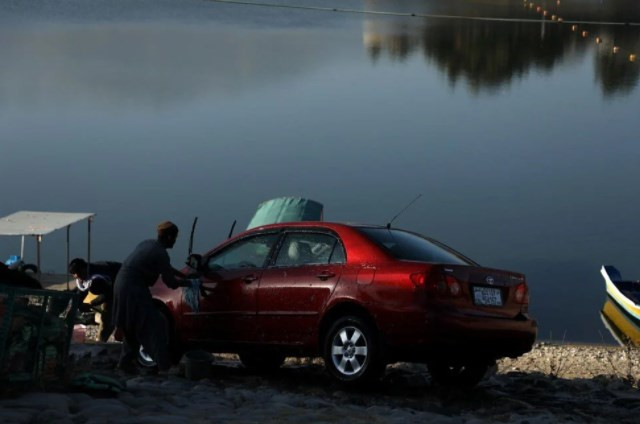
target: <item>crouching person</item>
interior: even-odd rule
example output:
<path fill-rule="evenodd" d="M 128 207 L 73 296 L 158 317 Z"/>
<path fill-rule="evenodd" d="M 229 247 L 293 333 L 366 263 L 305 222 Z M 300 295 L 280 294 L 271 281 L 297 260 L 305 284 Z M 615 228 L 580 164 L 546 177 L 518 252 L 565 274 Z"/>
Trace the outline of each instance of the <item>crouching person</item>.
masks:
<path fill-rule="evenodd" d="M 113 292 L 113 288 L 116 277 L 121 267 L 121 263 L 117 262 L 93 262 L 89 264 L 81 258 L 75 258 L 69 264 L 68 270 L 70 274 L 74 276 L 77 286 L 76 291 L 80 293 L 81 302 L 83 302 L 90 292 L 96 297 L 90 301 L 89 304 L 81 303 L 80 311 L 87 312 L 93 307 L 99 310 L 100 315 L 99 340 L 103 342 L 107 342 L 114 329 L 112 322 Z"/>
<path fill-rule="evenodd" d="M 167 220 L 157 226 L 157 239 L 146 240 L 140 243 L 124 262 L 115 282 L 113 323 L 121 333 L 123 337 L 122 351 L 118 365 L 119 370 L 126 373 L 136 372 L 135 362 L 140 346 L 153 358 L 159 371 L 167 371 L 172 365 L 167 324 L 159 309 L 155 306 L 149 289 L 161 274 L 163 282 L 170 288 L 175 289 L 187 283 L 182 273 L 172 268 L 167 250 L 173 247 L 178 235 L 178 227 Z"/>

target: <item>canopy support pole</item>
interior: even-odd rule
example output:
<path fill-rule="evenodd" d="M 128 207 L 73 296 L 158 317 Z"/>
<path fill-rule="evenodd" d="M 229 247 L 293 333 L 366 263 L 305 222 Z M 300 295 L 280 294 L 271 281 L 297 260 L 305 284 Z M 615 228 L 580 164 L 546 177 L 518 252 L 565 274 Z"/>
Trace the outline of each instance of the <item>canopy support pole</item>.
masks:
<path fill-rule="evenodd" d="M 37 271 L 38 279 L 40 282 L 42 273 L 41 270 L 41 248 L 42 236 L 37 234 L 36 238 L 36 242 L 37 246 L 36 250 L 37 260 Z"/>
<path fill-rule="evenodd" d="M 71 225 L 66 226 L 66 269 L 65 267 L 66 275 L 66 288 L 68 292 L 69 290 L 69 282 L 70 276 L 69 272 L 70 254 L 70 229 Z"/>
<path fill-rule="evenodd" d="M 87 255 L 87 278 L 91 275 L 90 273 L 91 253 L 91 226 L 93 218 L 94 217 L 89 217 L 87 221 L 88 222 L 88 226 Z"/>
<path fill-rule="evenodd" d="M 23 234 L 21 237 L 21 243 L 20 256 L 23 261 L 24 259 L 24 253 L 25 237 Z"/>

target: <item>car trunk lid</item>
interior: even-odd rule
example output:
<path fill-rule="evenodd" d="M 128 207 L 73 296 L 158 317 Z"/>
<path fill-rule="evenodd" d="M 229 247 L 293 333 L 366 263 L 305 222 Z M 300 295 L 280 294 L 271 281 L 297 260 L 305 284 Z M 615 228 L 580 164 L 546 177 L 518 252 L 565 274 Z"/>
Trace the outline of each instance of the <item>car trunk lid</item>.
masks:
<path fill-rule="evenodd" d="M 499 317 L 512 318 L 527 310 L 528 304 L 528 288 L 523 274 L 502 270 L 475 266 L 453 265 L 441 265 L 433 268 L 429 279 L 431 283 L 432 299 L 439 304 L 450 305 L 461 312 L 476 315 L 489 315 Z"/>

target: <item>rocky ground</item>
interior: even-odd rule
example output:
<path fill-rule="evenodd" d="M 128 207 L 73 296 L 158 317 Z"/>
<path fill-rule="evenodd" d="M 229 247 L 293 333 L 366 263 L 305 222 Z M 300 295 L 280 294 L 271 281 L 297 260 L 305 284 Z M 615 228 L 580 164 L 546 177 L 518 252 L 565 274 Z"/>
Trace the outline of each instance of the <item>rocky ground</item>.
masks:
<path fill-rule="evenodd" d="M 640 349 L 624 347 L 538 344 L 532 352 L 517 359 L 500 361 L 498 368 L 473 390 L 465 391 L 439 388 L 431 383 L 426 367 L 401 363 L 389 366 L 384 380 L 365 389 L 347 389 L 335 383 L 324 373 L 321 360 L 289 359 L 282 369 L 269 375 L 257 375 L 245 370 L 233 355 L 217 355 L 209 378 L 193 381 L 184 377 L 184 365 L 167 377 L 139 376 L 124 379 L 126 390 L 114 395 L 77 390 L 22 393 L 0 399 L 0 419 L 2 423 L 206 423 L 210 422 L 233 423 L 329 423 L 340 422 L 363 423 L 461 423 L 506 422 L 510 423 L 607 422 L 636 423 L 640 414 L 640 393 L 638 389 Z M 111 344 L 73 345 L 74 373 L 89 371 L 110 375 L 116 359 L 119 345 Z"/>

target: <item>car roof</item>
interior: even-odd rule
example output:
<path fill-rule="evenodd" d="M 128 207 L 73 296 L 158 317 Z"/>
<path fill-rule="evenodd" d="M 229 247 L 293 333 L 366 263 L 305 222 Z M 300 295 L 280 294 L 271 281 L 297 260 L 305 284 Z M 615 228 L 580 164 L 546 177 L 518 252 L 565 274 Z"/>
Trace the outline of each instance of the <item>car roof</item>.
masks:
<path fill-rule="evenodd" d="M 245 237 L 255 234 L 288 229 L 330 230 L 336 233 L 342 240 L 346 248 L 353 245 L 358 247 L 354 250 L 350 249 L 351 257 L 356 262 L 364 260 L 375 260 L 394 259 L 391 255 L 375 243 L 371 242 L 364 234 L 356 230 L 361 228 L 380 229 L 388 229 L 386 225 L 335 222 L 325 221 L 298 221 L 294 222 L 284 222 L 260 226 L 246 230 L 226 240 L 206 253 L 209 254 L 216 250 L 223 249 L 227 246 Z M 462 254 L 443 244 L 437 241 L 411 231 L 392 227 L 389 229 L 417 235 L 437 244 L 446 249 L 451 251 L 467 260 L 471 263 L 476 263 Z"/>

